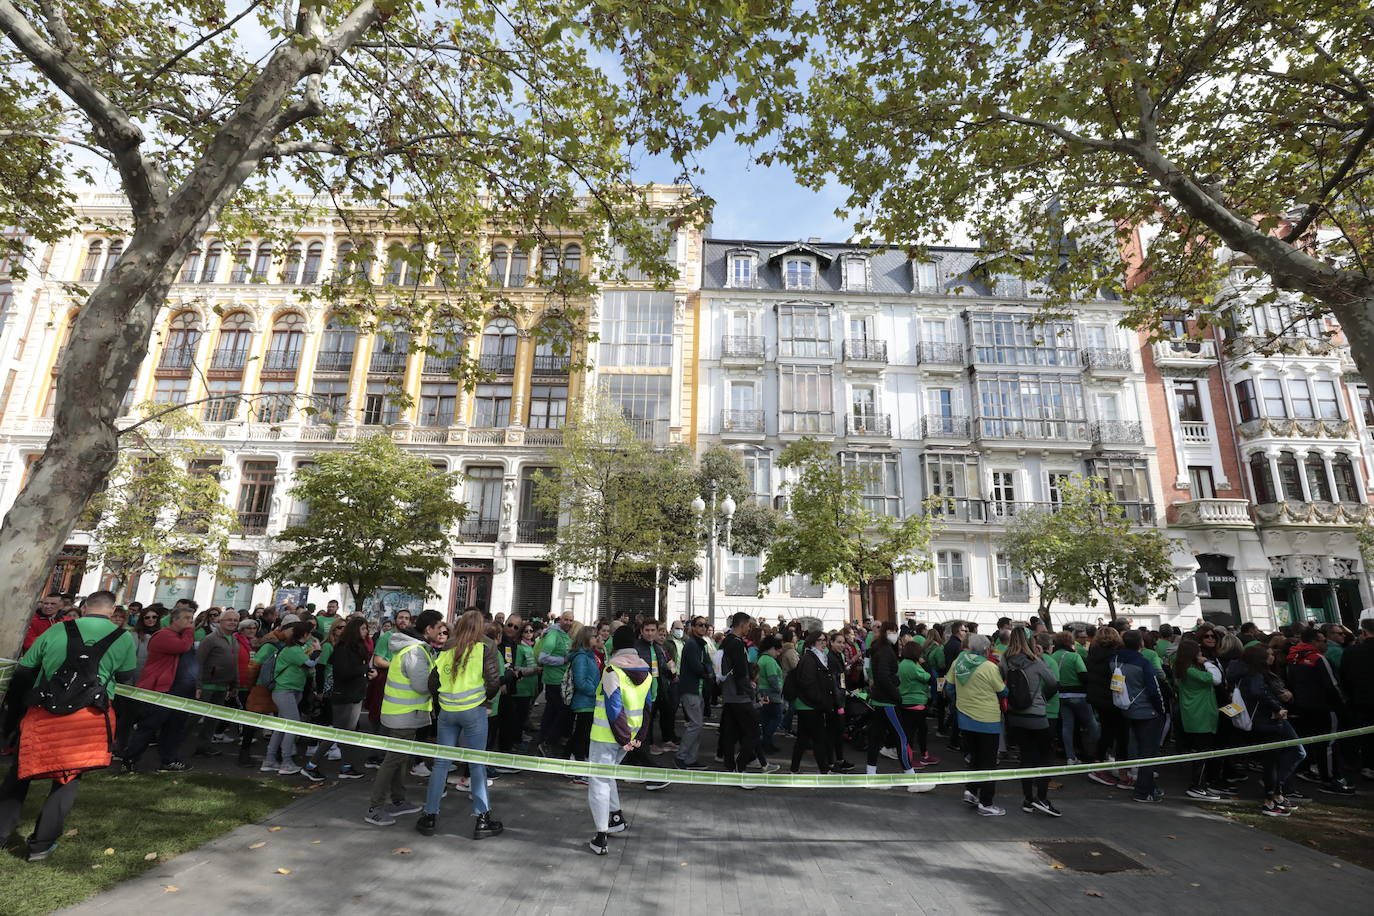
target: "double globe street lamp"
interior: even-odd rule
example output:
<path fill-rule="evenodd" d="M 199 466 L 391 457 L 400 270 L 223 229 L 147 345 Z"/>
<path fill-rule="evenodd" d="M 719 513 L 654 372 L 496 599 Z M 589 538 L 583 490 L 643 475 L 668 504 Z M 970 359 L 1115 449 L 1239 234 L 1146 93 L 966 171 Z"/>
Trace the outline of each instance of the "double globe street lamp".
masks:
<path fill-rule="evenodd" d="M 736 503 L 728 493 L 717 506 L 717 486 L 714 481 L 707 486 L 710 499 L 709 505 L 699 494 L 691 503 L 691 511 L 705 526 L 704 534 L 707 542 L 706 559 L 708 598 L 708 620 L 713 632 L 716 621 L 715 612 L 716 584 L 715 561 L 718 534 L 722 537 L 728 550 L 730 543 L 731 523 L 737 507 Z"/>

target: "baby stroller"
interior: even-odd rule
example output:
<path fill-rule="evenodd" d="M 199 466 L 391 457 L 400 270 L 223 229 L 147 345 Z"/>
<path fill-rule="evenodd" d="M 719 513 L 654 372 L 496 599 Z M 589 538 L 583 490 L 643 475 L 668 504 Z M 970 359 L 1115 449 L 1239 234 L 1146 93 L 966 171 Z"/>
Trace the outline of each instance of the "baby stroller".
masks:
<path fill-rule="evenodd" d="M 864 691 L 856 691 L 848 695 L 846 702 L 843 728 L 845 740 L 858 750 L 866 750 L 866 744 L 868 723 L 875 712 Z"/>

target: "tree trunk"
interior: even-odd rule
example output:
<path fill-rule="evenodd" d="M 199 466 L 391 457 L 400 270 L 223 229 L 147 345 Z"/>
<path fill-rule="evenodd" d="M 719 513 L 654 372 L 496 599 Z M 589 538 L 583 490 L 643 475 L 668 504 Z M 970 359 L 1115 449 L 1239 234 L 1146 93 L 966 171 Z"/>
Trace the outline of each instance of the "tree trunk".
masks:
<path fill-rule="evenodd" d="M 860 623 L 865 625 L 870 616 L 870 612 L 869 608 L 870 604 L 869 583 L 867 579 L 860 577 L 858 587 L 860 602 Z"/>
<path fill-rule="evenodd" d="M 656 587 L 657 593 L 658 621 L 662 624 L 666 624 L 668 616 L 668 603 L 669 571 L 665 568 L 658 571 Z"/>
<path fill-rule="evenodd" d="M 1038 609 L 1037 614 L 1049 633 L 1054 631 L 1050 611 L 1051 603 L 1043 598 L 1043 592 L 1038 604 Z"/>

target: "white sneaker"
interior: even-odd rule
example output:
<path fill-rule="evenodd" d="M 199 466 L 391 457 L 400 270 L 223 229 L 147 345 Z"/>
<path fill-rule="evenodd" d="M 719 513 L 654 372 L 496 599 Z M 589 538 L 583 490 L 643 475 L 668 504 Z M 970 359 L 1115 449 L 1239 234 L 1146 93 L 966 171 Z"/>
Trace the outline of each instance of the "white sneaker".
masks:
<path fill-rule="evenodd" d="M 915 794 L 927 793 L 934 790 L 935 786 L 933 783 L 914 783 L 907 786 L 907 792 Z"/>
<path fill-rule="evenodd" d="M 899 755 L 895 747 L 893 748 L 884 747 L 880 749 L 880 755 L 886 758 L 894 760 L 899 759 Z"/>
<path fill-rule="evenodd" d="M 972 806 L 979 806 L 979 800 L 976 794 L 966 789 L 963 793 L 963 802 Z"/>
<path fill-rule="evenodd" d="M 281 767 L 281 763 L 275 763 L 265 760 L 259 768 L 260 772 L 275 772 Z"/>
<path fill-rule="evenodd" d="M 768 774 L 776 772 L 781 768 L 778 764 L 769 763 L 762 766 L 760 772 L 764 774 Z"/>
<path fill-rule="evenodd" d="M 293 763 L 285 763 L 277 771 L 278 775 L 287 776 L 294 775 L 302 772 L 302 768 L 300 766 Z"/>
<path fill-rule="evenodd" d="M 211 738 L 211 743 L 234 743 L 239 739 L 227 733 L 223 733 L 213 734 Z"/>
<path fill-rule="evenodd" d="M 332 744 L 326 754 L 326 760 L 331 761 L 337 761 L 341 760 L 342 756 L 341 750 L 337 744 Z"/>
<path fill-rule="evenodd" d="M 410 768 L 409 773 L 413 776 L 423 778 L 428 778 L 431 774 L 431 770 L 427 764 L 423 761 Z"/>
<path fill-rule="evenodd" d="M 995 805 L 980 805 L 977 806 L 977 811 L 980 816 L 1002 816 L 1006 814 L 1005 809 Z"/>

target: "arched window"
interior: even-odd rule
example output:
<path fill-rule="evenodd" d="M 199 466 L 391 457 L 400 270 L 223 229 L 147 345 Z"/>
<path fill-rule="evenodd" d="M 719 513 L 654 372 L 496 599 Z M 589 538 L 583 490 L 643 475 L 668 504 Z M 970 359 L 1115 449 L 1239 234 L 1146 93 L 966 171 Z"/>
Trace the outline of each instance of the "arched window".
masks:
<path fill-rule="evenodd" d="M 526 285 L 528 278 L 529 250 L 517 245 L 512 251 L 510 276 L 508 285 L 513 288 L 520 288 Z"/>
<path fill-rule="evenodd" d="M 95 239 L 89 245 L 85 261 L 80 276 L 80 280 L 87 282 L 96 280 L 100 275 L 100 268 L 104 247 L 103 239 Z"/>
<path fill-rule="evenodd" d="M 573 243 L 565 247 L 563 254 L 563 271 L 569 275 L 575 277 L 580 274 L 580 265 L 582 253 L 580 245 Z"/>
<path fill-rule="evenodd" d="M 342 321 L 339 317 L 333 316 L 327 322 L 321 341 L 321 347 L 316 366 L 316 371 L 335 371 L 346 372 L 351 369 L 356 343 L 356 329 Z"/>
<path fill-rule="evenodd" d="M 198 314 L 192 312 L 182 312 L 174 317 L 170 323 L 167 337 L 164 346 L 159 368 L 174 369 L 190 368 L 193 364 L 195 355 L 202 333 Z"/>
<path fill-rule="evenodd" d="M 216 282 L 223 250 L 222 244 L 216 241 L 208 247 L 202 272 L 201 283 L 208 284 Z"/>
<path fill-rule="evenodd" d="M 270 273 L 273 249 L 271 242 L 264 242 L 258 246 L 253 267 L 252 275 L 253 282 L 266 282 Z"/>
<path fill-rule="evenodd" d="M 505 281 L 509 258 L 509 249 L 505 244 L 500 243 L 492 247 L 490 267 L 490 275 L 491 285 L 499 287 L 505 285 Z"/>
<path fill-rule="evenodd" d="M 264 371 L 286 371 L 293 372 L 298 368 L 306 323 L 303 316 L 295 312 L 288 312 L 278 316 L 274 322 L 266 361 L 263 367 Z"/>
<path fill-rule="evenodd" d="M 289 247 L 284 262 L 280 280 L 281 284 L 292 285 L 296 283 L 302 260 L 302 245 L 297 241 Z"/>
<path fill-rule="evenodd" d="M 348 278 L 353 267 L 352 262 L 354 246 L 350 241 L 343 241 L 336 248 L 336 259 L 334 267 L 334 278 L 338 281 L 344 281 Z"/>
<path fill-rule="evenodd" d="M 1330 484 L 1326 472 L 1326 464 L 1322 455 L 1317 452 L 1308 452 L 1304 461 L 1304 468 L 1308 490 L 1311 500 L 1316 501 L 1329 502 L 1333 501 Z"/>
<path fill-rule="evenodd" d="M 465 335 L 461 328 L 453 327 L 442 328 L 437 327 L 431 330 L 427 345 L 427 352 L 423 371 L 430 374 L 443 373 L 450 373 L 460 365 L 465 345 Z"/>
<path fill-rule="evenodd" d="M 300 281 L 300 285 L 311 285 L 319 281 L 322 260 L 323 246 L 322 242 L 311 242 L 307 248 L 303 269 Z"/>
<path fill-rule="evenodd" d="M 246 242 L 237 249 L 232 267 L 229 282 L 233 284 L 240 284 L 248 282 L 250 275 L 250 261 L 252 257 L 252 249 Z"/>
<path fill-rule="evenodd" d="M 211 365 L 215 369 L 244 369 L 251 348 L 252 332 L 251 318 L 247 312 L 234 312 L 224 317 L 221 322 L 219 334 Z"/>
<path fill-rule="evenodd" d="M 569 351 L 571 343 L 571 335 L 566 323 L 557 319 L 551 319 L 542 323 L 537 333 L 537 341 L 535 350 L 533 371 L 537 374 L 567 374 L 569 365 Z"/>
<path fill-rule="evenodd" d="M 1257 452 L 1250 456 L 1249 463 L 1257 504 L 1272 504 L 1278 501 L 1276 495 L 1273 479 L 1267 457 L 1261 453 Z"/>
<path fill-rule="evenodd" d="M 380 373 L 396 373 L 404 371 L 411 346 L 411 336 L 403 324 L 396 320 L 390 320 L 383 323 L 375 336 L 369 371 Z"/>
<path fill-rule="evenodd" d="M 492 320 L 487 324 L 482 336 L 480 366 L 481 370 L 502 373 L 510 373 L 514 371 L 517 337 L 517 331 L 514 322 L 510 318 L 500 317 Z"/>
<path fill-rule="evenodd" d="M 108 251 L 106 256 L 104 270 L 102 276 L 108 275 L 121 258 L 124 248 L 124 242 L 121 240 L 112 240 L 109 245 Z"/>
<path fill-rule="evenodd" d="M 415 243 L 408 248 L 410 256 L 409 261 L 406 265 L 404 277 L 404 285 L 413 286 L 419 285 L 422 269 L 425 263 L 423 246 L 419 243 Z"/>
<path fill-rule="evenodd" d="M 185 284 L 195 283 L 197 278 L 200 264 L 201 250 L 197 247 L 190 252 L 183 264 L 179 276 L 179 282 Z"/>

